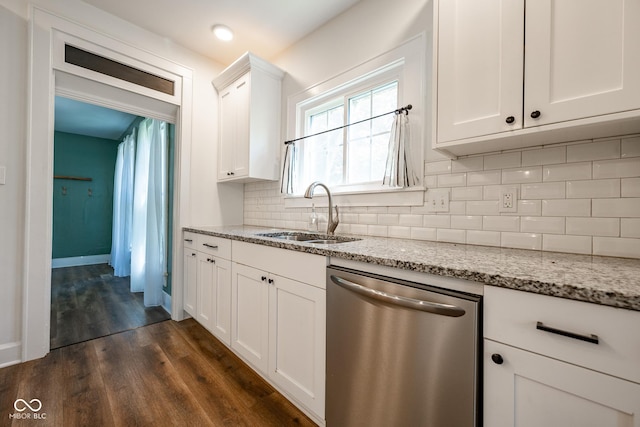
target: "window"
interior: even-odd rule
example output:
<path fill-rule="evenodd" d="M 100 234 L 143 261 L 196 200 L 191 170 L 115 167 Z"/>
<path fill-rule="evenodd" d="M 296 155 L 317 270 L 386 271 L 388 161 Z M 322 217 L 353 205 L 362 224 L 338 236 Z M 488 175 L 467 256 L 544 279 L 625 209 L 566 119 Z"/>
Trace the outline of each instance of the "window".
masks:
<path fill-rule="evenodd" d="M 313 181 L 321 181 L 334 188 L 344 191 L 381 185 L 385 168 L 391 127 L 394 115 L 387 115 L 371 120 L 367 119 L 395 110 L 398 106 L 399 83 L 397 78 L 393 79 L 386 78 L 382 84 L 378 78 L 374 84 L 359 85 L 356 90 L 304 110 L 304 135 L 310 135 L 341 127 L 345 124 L 360 123 L 303 140 L 298 151 L 297 163 L 300 167 L 295 188 L 299 194 Z"/>

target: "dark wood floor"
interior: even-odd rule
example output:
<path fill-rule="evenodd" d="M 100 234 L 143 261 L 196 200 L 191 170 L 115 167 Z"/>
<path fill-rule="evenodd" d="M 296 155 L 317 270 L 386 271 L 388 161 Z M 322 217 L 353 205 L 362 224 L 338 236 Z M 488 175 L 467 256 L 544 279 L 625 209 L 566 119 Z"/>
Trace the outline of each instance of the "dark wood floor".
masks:
<path fill-rule="evenodd" d="M 0 425 L 14 426 L 23 425 L 52 426 L 309 426 L 316 425 L 195 321 L 190 319 L 178 323 L 170 320 L 109 336 L 53 350 L 42 359 L 0 369 Z M 41 414 L 46 414 L 46 420 L 11 420 L 7 415 L 15 413 L 13 405 L 17 398 L 28 400 L 36 398 L 42 402 Z"/>
<path fill-rule="evenodd" d="M 131 293 L 129 277 L 122 278 L 113 276 L 113 269 L 105 264 L 52 269 L 51 298 L 51 317 L 50 348 L 52 349 L 116 333 L 169 319 L 170 315 L 161 307 L 145 307 L 143 301 L 143 293 Z"/>

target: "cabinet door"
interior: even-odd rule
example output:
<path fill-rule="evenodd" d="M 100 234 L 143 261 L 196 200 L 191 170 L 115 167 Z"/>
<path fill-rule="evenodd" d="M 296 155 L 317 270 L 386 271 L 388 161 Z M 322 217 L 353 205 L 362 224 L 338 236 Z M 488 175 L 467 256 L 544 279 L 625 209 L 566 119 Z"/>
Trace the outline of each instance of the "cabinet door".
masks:
<path fill-rule="evenodd" d="M 321 418 L 324 419 L 325 393 L 325 315 L 326 291 L 316 287 L 275 275 L 271 275 L 272 282 L 270 287 L 269 306 L 269 376 L 274 382 Z"/>
<path fill-rule="evenodd" d="M 184 248 L 183 265 L 184 303 L 183 307 L 185 311 L 195 318 L 197 317 L 197 270 L 198 266 L 197 259 L 197 252 L 194 250 L 186 247 Z"/>
<path fill-rule="evenodd" d="M 219 94 L 220 100 L 220 119 L 219 123 L 220 129 L 219 134 L 220 136 L 218 154 L 218 180 L 224 180 L 232 178 L 231 172 L 233 172 L 234 141 L 236 140 L 236 124 L 234 103 L 235 87 L 232 85 L 225 89 Z"/>
<path fill-rule="evenodd" d="M 437 60 L 437 143 L 485 135 L 522 128 L 524 8 L 524 0 L 443 0 L 438 3 Z"/>
<path fill-rule="evenodd" d="M 561 0 L 538 0 L 527 3 L 526 16 L 525 97 L 525 126 L 533 126 L 601 115 L 640 108 L 640 26 L 638 22 L 640 15 L 640 0 Z M 533 111 L 539 111 L 541 115 L 537 119 L 530 117 Z"/>
<path fill-rule="evenodd" d="M 494 427 L 565 427 L 569 426 L 592 427 L 613 426 L 640 427 L 640 385 L 594 371 L 485 339 L 484 366 L 484 425 Z M 502 358 L 502 364 L 496 364 L 492 359 L 492 354 L 499 354 Z"/>
<path fill-rule="evenodd" d="M 259 270 L 232 262 L 232 332 L 231 347 L 247 361 L 261 372 L 266 373 L 268 368 L 268 291 L 267 274 Z"/>
<path fill-rule="evenodd" d="M 215 263 L 215 276 L 213 294 L 214 299 L 212 304 L 214 309 L 212 320 L 212 333 L 227 345 L 231 345 L 231 262 L 227 260 L 215 257 L 214 259 Z"/>
<path fill-rule="evenodd" d="M 197 252 L 197 311 L 196 320 L 211 332 L 213 326 L 214 306 L 215 274 L 215 261 L 211 255 L 201 252 Z"/>

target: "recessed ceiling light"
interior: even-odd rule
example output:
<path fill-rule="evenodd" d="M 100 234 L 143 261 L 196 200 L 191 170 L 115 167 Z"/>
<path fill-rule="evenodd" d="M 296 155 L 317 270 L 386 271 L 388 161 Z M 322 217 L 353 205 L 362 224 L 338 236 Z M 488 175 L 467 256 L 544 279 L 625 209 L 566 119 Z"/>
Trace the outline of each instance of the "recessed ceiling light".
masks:
<path fill-rule="evenodd" d="M 228 27 L 224 25 L 218 24 L 212 27 L 213 32 L 217 38 L 224 41 L 228 41 L 232 40 L 234 35 L 232 30 Z"/>

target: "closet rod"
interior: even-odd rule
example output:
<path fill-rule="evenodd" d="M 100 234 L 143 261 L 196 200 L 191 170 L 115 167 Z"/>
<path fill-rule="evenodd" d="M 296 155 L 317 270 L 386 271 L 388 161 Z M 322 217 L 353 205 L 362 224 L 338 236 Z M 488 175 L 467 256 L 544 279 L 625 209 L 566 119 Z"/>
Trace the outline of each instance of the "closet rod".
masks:
<path fill-rule="evenodd" d="M 58 175 L 54 175 L 54 179 L 76 180 L 81 181 L 92 181 L 92 178 L 88 177 L 84 177 L 68 176 Z"/>
<path fill-rule="evenodd" d="M 375 119 L 384 116 L 391 114 L 397 114 L 404 113 L 408 115 L 408 111 L 412 109 L 412 105 L 408 104 L 407 106 L 385 113 L 369 118 L 365 119 L 352 123 L 347 124 L 342 126 L 305 136 L 290 140 L 284 142 L 284 145 L 288 145 L 294 142 L 315 136 L 341 129 Z"/>

